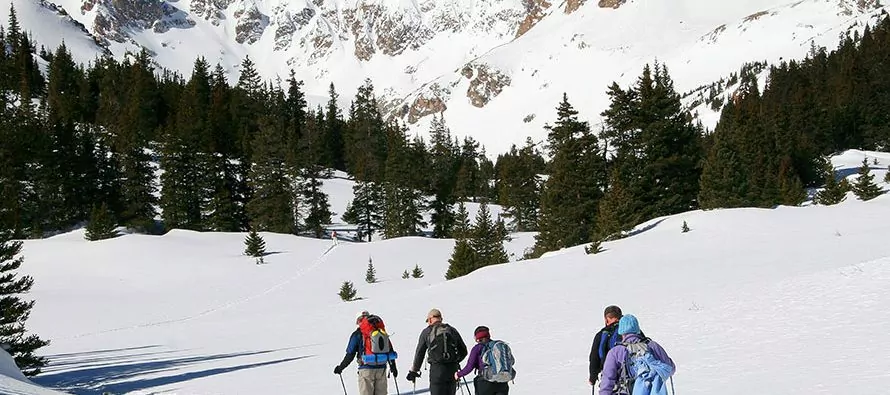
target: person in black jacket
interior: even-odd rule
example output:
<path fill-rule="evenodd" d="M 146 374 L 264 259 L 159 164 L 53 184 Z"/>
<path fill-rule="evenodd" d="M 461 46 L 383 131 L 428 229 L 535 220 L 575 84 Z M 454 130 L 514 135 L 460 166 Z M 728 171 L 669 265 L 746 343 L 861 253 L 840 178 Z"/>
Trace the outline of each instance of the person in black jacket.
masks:
<path fill-rule="evenodd" d="M 429 365 L 430 395 L 456 395 L 458 384 L 454 374 L 460 370 L 460 363 L 468 355 L 467 347 L 456 329 L 442 322 L 442 313 L 437 309 L 432 309 L 427 316 L 427 327 L 421 332 L 412 367 L 406 377 L 408 381 L 413 382 L 420 376 L 419 372 L 425 356 L 429 350 Z M 444 337 L 435 337 L 436 333 L 444 333 Z M 447 344 L 439 344 L 440 340 Z M 438 361 L 441 357 L 444 361 Z"/>
<path fill-rule="evenodd" d="M 609 338 L 616 335 L 619 342 L 621 337 L 617 335 L 617 328 L 622 315 L 621 309 L 617 306 L 612 305 L 605 308 L 604 313 L 604 318 L 605 326 L 595 335 L 589 357 L 589 383 L 593 388 L 593 393 L 596 394 L 596 381 L 603 368 L 605 358 L 610 348 Z"/>

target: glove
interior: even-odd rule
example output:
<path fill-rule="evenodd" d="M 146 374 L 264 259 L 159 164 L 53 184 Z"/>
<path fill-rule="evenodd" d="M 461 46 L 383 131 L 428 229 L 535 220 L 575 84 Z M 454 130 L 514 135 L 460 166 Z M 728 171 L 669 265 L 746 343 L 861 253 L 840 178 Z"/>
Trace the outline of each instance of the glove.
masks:
<path fill-rule="evenodd" d="M 336 374 L 338 375 L 342 373 L 343 369 L 341 366 L 337 365 L 334 369 L 334 374 Z"/>
<path fill-rule="evenodd" d="M 422 375 L 418 372 L 410 371 L 409 372 L 406 377 L 407 380 L 411 382 L 414 382 L 416 379 L 417 378 L 421 376 Z"/>
<path fill-rule="evenodd" d="M 397 378 L 398 376 L 398 371 L 394 363 L 391 367 L 391 371 L 393 378 Z"/>

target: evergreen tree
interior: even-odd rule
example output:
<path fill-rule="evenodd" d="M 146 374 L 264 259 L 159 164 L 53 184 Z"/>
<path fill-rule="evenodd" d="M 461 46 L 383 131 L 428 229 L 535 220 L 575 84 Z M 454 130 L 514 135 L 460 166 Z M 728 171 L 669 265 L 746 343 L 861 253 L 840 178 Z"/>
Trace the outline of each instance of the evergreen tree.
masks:
<path fill-rule="evenodd" d="M 515 144 L 507 154 L 499 156 L 495 169 L 497 176 L 496 182 L 498 203 L 504 207 L 504 216 L 510 220 L 510 226 L 514 231 L 523 232 L 537 230 L 538 222 L 538 210 L 540 205 L 541 183 L 537 175 L 544 171 L 544 161 L 536 150 L 532 141 L 528 139 L 525 146 L 518 151 Z"/>
<path fill-rule="evenodd" d="M 210 96 L 210 86 L 208 66 L 204 58 L 199 58 L 195 63 L 191 78 L 180 101 L 174 124 L 166 133 L 161 160 L 161 166 L 165 172 L 161 175 L 162 193 L 160 201 L 165 226 L 169 229 L 176 228 L 195 230 L 204 230 L 205 221 L 205 209 L 210 199 L 209 177 L 206 169 L 210 167 L 210 157 L 207 153 L 209 141 L 206 125 L 206 117 Z"/>
<path fill-rule="evenodd" d="M 885 174 L 884 181 L 886 183 L 890 183 L 890 166 L 888 166 L 887 173 Z"/>
<path fill-rule="evenodd" d="M 384 237 L 389 238 L 418 235 L 426 224 L 421 211 L 425 203 L 421 191 L 413 187 L 422 183 L 422 176 L 417 170 L 411 168 L 412 162 L 409 156 L 411 152 L 406 136 L 405 128 L 397 125 L 389 125 L 388 130 L 388 150 L 386 163 L 385 178 L 383 187 L 384 199 Z"/>
<path fill-rule="evenodd" d="M 605 160 L 597 138 L 590 132 L 588 124 L 577 119 L 577 112 L 564 96 L 557 109 L 558 118 L 555 125 L 549 127 L 548 142 L 552 160 L 549 167 L 549 176 L 542 191 L 539 221 L 540 234 L 536 235 L 535 253 L 538 257 L 545 252 L 582 244 L 591 241 L 595 228 L 594 220 L 597 214 L 597 205 L 602 197 L 605 184 Z"/>
<path fill-rule="evenodd" d="M 859 176 L 856 181 L 852 186 L 852 190 L 859 199 L 866 201 L 873 199 L 883 194 L 883 190 L 874 182 L 874 175 L 870 173 L 870 168 L 867 159 L 864 159 L 859 169 Z"/>
<path fill-rule="evenodd" d="M 592 242 L 591 243 L 591 244 L 585 247 L 585 253 L 589 255 L 592 254 L 597 254 L 603 252 L 603 250 L 601 246 L 601 241 L 597 240 Z"/>
<path fill-rule="evenodd" d="M 684 221 L 681 228 L 682 233 L 686 233 L 690 231 L 690 229 L 686 221 Z"/>
<path fill-rule="evenodd" d="M 246 238 L 244 243 L 246 247 L 244 253 L 249 256 L 254 257 L 261 257 L 266 255 L 265 247 L 266 245 L 264 239 L 255 230 L 251 229 Z"/>
<path fill-rule="evenodd" d="M 386 136 L 385 125 L 375 97 L 373 85 L 370 80 L 366 79 L 363 85 L 359 87 L 357 94 L 350 110 L 349 120 L 346 124 L 345 148 L 348 170 L 358 181 L 383 182 L 384 163 L 386 156 Z"/>
<path fill-rule="evenodd" d="M 457 173 L 459 168 L 458 151 L 451 138 L 450 133 L 443 119 L 434 116 L 431 125 L 431 145 L 430 152 L 431 158 L 430 169 L 431 177 L 430 190 L 434 198 L 429 206 L 432 211 L 431 220 L 433 227 L 433 237 L 440 238 L 447 238 L 452 237 L 452 229 L 454 225 L 455 218 L 453 210 L 453 206 L 456 202 L 454 191 L 456 184 Z"/>
<path fill-rule="evenodd" d="M 343 131 L 345 127 L 345 123 L 342 118 L 342 115 L 337 103 L 339 97 L 332 82 L 329 88 L 329 99 L 324 115 L 324 129 L 322 141 L 322 163 L 328 167 L 344 171 L 346 170 L 345 159 Z"/>
<path fill-rule="evenodd" d="M 252 144 L 252 164 L 249 174 L 249 184 L 252 190 L 252 196 L 246 207 L 251 221 L 259 230 L 281 233 L 295 233 L 298 225 L 294 207 L 294 193 L 289 176 L 290 171 L 286 162 L 287 157 L 286 146 L 280 143 L 285 140 L 285 120 L 278 116 L 283 100 L 283 91 L 270 92 L 272 104 L 271 108 L 267 108 L 259 122 L 260 128 Z"/>
<path fill-rule="evenodd" d="M 356 300 L 357 291 L 354 287 L 353 283 L 348 281 L 344 281 L 342 285 L 338 294 L 344 302 L 348 302 Z"/>
<path fill-rule="evenodd" d="M 835 172 L 831 163 L 826 161 L 825 176 L 825 184 L 824 189 L 816 193 L 813 199 L 814 203 L 822 205 L 832 205 L 837 204 L 845 200 L 847 192 L 850 191 L 850 186 L 846 179 L 838 181 Z"/>
<path fill-rule="evenodd" d="M 423 270 L 416 264 L 414 269 L 412 270 L 411 274 L 412 278 L 423 278 L 424 276 Z"/>
<path fill-rule="evenodd" d="M 479 259 L 471 244 L 471 239 L 473 235 L 473 230 L 470 225 L 467 211 L 465 206 L 463 202 L 459 203 L 454 232 L 456 239 L 456 243 L 449 262 L 449 266 L 445 275 L 445 278 L 450 280 L 467 274 L 479 267 L 478 264 Z"/>
<path fill-rule="evenodd" d="M 365 279 L 367 283 L 376 283 L 377 281 L 376 275 L 376 271 L 373 265 L 371 258 L 369 258 L 369 261 Z"/>
<path fill-rule="evenodd" d="M 316 238 L 320 238 L 325 234 L 325 229 L 324 225 L 331 223 L 332 212 L 331 212 L 327 194 L 321 188 L 323 184 L 320 179 L 322 168 L 317 165 L 310 165 L 302 170 L 298 189 L 300 192 L 302 205 L 306 208 L 305 223 L 306 230 L 312 232 Z"/>
<path fill-rule="evenodd" d="M 113 219 L 113 215 L 108 208 L 107 204 L 103 203 L 99 206 L 94 205 L 90 217 L 86 230 L 85 237 L 87 240 L 94 241 L 112 238 L 119 236 L 116 230 L 117 225 Z"/>
<path fill-rule="evenodd" d="M 358 229 L 358 234 L 357 238 L 361 239 L 366 236 L 368 241 L 370 242 L 375 231 L 382 228 L 382 192 L 379 185 L 372 182 L 368 182 L 358 181 L 353 187 L 354 199 L 348 206 L 342 218 L 347 223 L 355 224 Z"/>
<path fill-rule="evenodd" d="M 25 323 L 35 302 L 31 301 L 25 302 L 19 297 L 29 291 L 33 284 L 33 279 L 29 276 L 17 277 L 15 271 L 20 268 L 24 260 L 20 255 L 22 248 L 22 242 L 12 240 L 11 233 L 5 229 L 0 232 L 0 285 L 0 294 L 2 302 L 0 306 L 0 343 L 10 345 L 8 352 L 13 356 L 17 366 L 27 376 L 36 376 L 48 362 L 45 357 L 39 357 L 33 354 L 38 349 L 50 343 L 41 339 L 35 334 L 26 334 Z"/>
<path fill-rule="evenodd" d="M 505 249 L 503 243 L 505 236 L 504 231 L 498 229 L 497 224 L 491 219 L 490 212 L 487 203 L 483 201 L 480 205 L 472 232 L 472 237 L 470 241 L 470 245 L 476 256 L 475 266 L 470 271 L 486 266 L 504 263 L 509 260 Z"/>
<path fill-rule="evenodd" d="M 640 214 L 636 209 L 635 203 L 632 196 L 626 190 L 620 177 L 615 174 L 618 170 L 614 170 L 610 180 L 609 188 L 605 196 L 600 203 L 597 219 L 597 229 L 594 240 L 609 240 L 622 237 L 622 233 L 631 229 L 637 224 L 642 222 Z"/>
<path fill-rule="evenodd" d="M 407 269 L 403 272 L 402 277 L 402 279 L 408 279 L 410 276 L 408 271 Z"/>

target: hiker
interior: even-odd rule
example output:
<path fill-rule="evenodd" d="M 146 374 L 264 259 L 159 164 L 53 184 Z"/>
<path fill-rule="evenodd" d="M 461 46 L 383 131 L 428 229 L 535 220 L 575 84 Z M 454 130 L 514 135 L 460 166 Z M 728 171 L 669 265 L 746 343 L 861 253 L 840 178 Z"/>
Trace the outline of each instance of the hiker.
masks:
<path fill-rule="evenodd" d="M 609 351 L 602 372 L 599 395 L 631 394 L 636 395 L 667 395 L 666 381 L 674 374 L 676 368 L 674 363 L 663 348 L 653 340 L 642 336 L 638 321 L 634 315 L 625 315 L 619 321 L 618 332 L 622 337 L 622 341 Z"/>
<path fill-rule="evenodd" d="M 334 246 L 338 245 L 339 244 L 338 242 L 337 233 L 336 231 L 332 231 L 331 235 L 332 237 L 332 242 Z"/>
<path fill-rule="evenodd" d="M 467 355 L 467 348 L 458 331 L 443 321 L 441 312 L 437 309 L 432 309 L 428 314 L 426 319 L 427 327 L 421 332 L 412 367 L 406 377 L 408 381 L 414 383 L 417 378 L 421 376 L 420 371 L 424 356 L 428 352 L 430 395 L 455 395 L 457 390 L 457 381 L 454 376 L 460 367 L 460 363 Z"/>
<path fill-rule="evenodd" d="M 475 369 L 477 374 L 474 379 L 475 395 L 509 395 L 509 383 L 515 376 L 513 365 L 515 361 L 508 345 L 501 341 L 491 339 L 489 327 L 479 325 L 474 332 L 474 337 L 477 343 L 470 352 L 467 365 L 461 370 L 455 374 L 455 380 L 459 380 Z"/>
<path fill-rule="evenodd" d="M 356 358 L 358 366 L 358 377 L 359 395 L 387 395 L 387 381 L 386 366 L 389 365 L 394 379 L 398 374 L 395 359 L 397 355 L 392 349 L 391 342 L 386 338 L 390 351 L 381 358 L 377 358 L 377 354 L 370 353 L 370 340 L 366 338 L 370 328 L 369 320 L 380 319 L 370 314 L 366 311 L 363 311 L 356 316 L 357 328 L 350 336 L 345 356 L 341 363 L 334 368 L 334 374 L 340 375 L 345 368 Z M 382 328 L 382 320 L 379 327 Z"/>
<path fill-rule="evenodd" d="M 604 309 L 604 318 L 605 326 L 595 335 L 589 357 L 589 383 L 593 388 L 595 395 L 598 377 L 602 371 L 604 362 L 609 351 L 616 344 L 621 341 L 621 337 L 617 332 L 618 324 L 623 314 L 619 306 L 611 305 Z"/>

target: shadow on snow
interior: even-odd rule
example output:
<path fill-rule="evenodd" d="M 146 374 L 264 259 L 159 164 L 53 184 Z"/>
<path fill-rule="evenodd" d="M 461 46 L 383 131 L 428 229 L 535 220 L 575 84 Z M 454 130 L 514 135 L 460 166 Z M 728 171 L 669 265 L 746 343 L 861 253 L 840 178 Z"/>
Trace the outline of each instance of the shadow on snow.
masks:
<path fill-rule="evenodd" d="M 123 351 L 144 350 L 160 346 L 146 346 L 115 350 L 103 350 L 83 353 L 61 354 L 50 357 L 69 360 L 50 364 L 50 370 L 54 366 L 61 366 L 55 371 L 51 370 L 32 379 L 37 384 L 61 390 L 76 395 L 92 395 L 106 392 L 121 393 L 139 390 L 248 369 L 257 368 L 314 357 L 310 355 L 274 359 L 266 361 L 180 373 L 180 369 L 208 362 L 227 360 L 233 358 L 262 355 L 291 349 L 281 349 L 170 358 L 142 358 L 146 356 L 170 353 L 175 351 L 155 352 L 99 357 L 100 355 Z M 158 377 L 140 378 L 150 374 L 155 376 L 167 372 L 172 374 Z"/>

